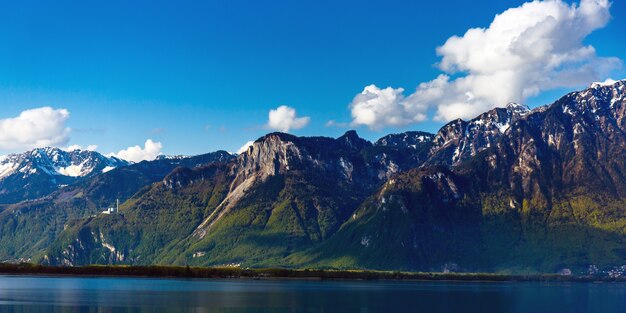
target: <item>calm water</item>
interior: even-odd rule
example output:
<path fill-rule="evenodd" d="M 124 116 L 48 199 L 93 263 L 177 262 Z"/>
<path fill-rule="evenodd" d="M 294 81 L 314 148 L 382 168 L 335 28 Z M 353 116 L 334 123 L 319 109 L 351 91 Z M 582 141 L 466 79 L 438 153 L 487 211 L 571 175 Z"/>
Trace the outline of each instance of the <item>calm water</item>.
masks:
<path fill-rule="evenodd" d="M 626 284 L 600 283 L 570 283 L 564 284 L 548 283 L 466 283 L 426 282 L 296 281 L 205 280 L 144 279 L 130 278 L 73 278 L 16 276 L 0 276 L 0 312 L 533 312 L 626 312 Z"/>

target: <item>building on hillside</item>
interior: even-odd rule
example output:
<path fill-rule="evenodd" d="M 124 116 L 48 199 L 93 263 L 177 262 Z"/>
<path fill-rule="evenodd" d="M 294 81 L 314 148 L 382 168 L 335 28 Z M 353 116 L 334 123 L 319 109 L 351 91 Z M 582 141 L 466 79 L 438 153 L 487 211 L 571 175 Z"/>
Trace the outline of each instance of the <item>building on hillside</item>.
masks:
<path fill-rule="evenodd" d="M 102 210 L 102 214 L 114 214 L 119 212 L 119 199 L 117 199 L 116 202 L 116 206 L 114 207 L 110 207 L 103 211 Z"/>

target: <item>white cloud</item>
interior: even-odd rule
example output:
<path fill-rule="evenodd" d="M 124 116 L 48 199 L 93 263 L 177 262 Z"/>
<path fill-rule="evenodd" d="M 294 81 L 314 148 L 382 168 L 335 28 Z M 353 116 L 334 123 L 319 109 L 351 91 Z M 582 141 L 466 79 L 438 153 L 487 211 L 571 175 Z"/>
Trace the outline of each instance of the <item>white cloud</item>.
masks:
<path fill-rule="evenodd" d="M 76 145 L 71 145 L 63 149 L 63 150 L 67 151 L 82 150 L 90 151 L 94 151 L 99 147 L 96 145 L 89 145 L 85 148 L 83 148 L 83 146 L 74 144 Z"/>
<path fill-rule="evenodd" d="M 241 154 L 247 151 L 250 146 L 255 142 L 253 141 L 248 141 L 238 149 L 236 153 L 239 154 Z"/>
<path fill-rule="evenodd" d="M 431 82 L 421 84 L 417 89 L 415 93 L 408 97 L 403 96 L 404 88 L 398 88 L 396 89 L 389 87 L 381 89 L 374 85 L 369 85 L 359 94 L 355 96 L 350 106 L 353 120 L 352 121 L 352 126 L 362 125 L 366 125 L 371 129 L 376 130 L 386 126 L 401 126 L 416 122 L 424 121 L 427 117 L 426 113 L 428 106 L 424 102 L 440 96 L 439 85 L 447 83 L 448 78 L 444 75 L 442 75 Z"/>
<path fill-rule="evenodd" d="M 568 4 L 560 0 L 531 1 L 518 7 L 509 9 L 496 16 L 488 28 L 471 28 L 462 36 L 452 36 L 436 50 L 441 59 L 437 67 L 446 73 L 431 81 L 419 85 L 414 93 L 404 98 L 401 88 L 378 89 L 375 85 L 366 87 L 373 91 L 371 96 L 357 95 L 352 105 L 353 124 L 366 124 L 371 128 L 402 125 L 420 121 L 416 114 L 426 114 L 429 108 L 436 108 L 434 120 L 447 121 L 457 118 L 469 118 L 491 108 L 511 102 L 524 102 L 527 98 L 538 94 L 543 91 L 563 87 L 571 88 L 585 86 L 591 82 L 604 79 L 614 70 L 622 66 L 622 61 L 617 58 L 598 56 L 593 46 L 583 44 L 583 40 L 593 31 L 605 26 L 610 20 L 610 4 L 608 0 L 583 0 L 578 4 Z M 374 101 L 368 105 L 362 98 Z"/>
<path fill-rule="evenodd" d="M 153 160 L 161 154 L 162 144 L 159 142 L 155 142 L 148 138 L 145 143 L 143 148 L 138 145 L 132 146 L 118 152 L 109 154 L 109 156 L 114 156 L 121 159 L 134 162 L 140 162 L 146 160 Z"/>
<path fill-rule="evenodd" d="M 327 127 L 339 127 L 341 128 L 349 126 L 349 124 L 347 123 L 342 122 L 338 122 L 334 120 L 330 120 L 325 123 L 326 128 Z"/>
<path fill-rule="evenodd" d="M 21 149 L 28 149 L 36 147 L 55 146 L 61 146 L 66 145 L 69 140 L 70 128 L 65 125 L 70 115 L 69 111 L 65 109 L 56 109 L 49 107 L 42 107 L 23 111 L 16 117 L 12 118 L 0 119 L 0 149 L 12 150 Z"/>
<path fill-rule="evenodd" d="M 295 109 L 288 106 L 282 105 L 275 109 L 270 110 L 269 114 L 269 118 L 267 126 L 271 129 L 278 130 L 278 131 L 287 132 L 291 129 L 300 129 L 306 126 L 310 121 L 310 117 L 297 117 Z"/>

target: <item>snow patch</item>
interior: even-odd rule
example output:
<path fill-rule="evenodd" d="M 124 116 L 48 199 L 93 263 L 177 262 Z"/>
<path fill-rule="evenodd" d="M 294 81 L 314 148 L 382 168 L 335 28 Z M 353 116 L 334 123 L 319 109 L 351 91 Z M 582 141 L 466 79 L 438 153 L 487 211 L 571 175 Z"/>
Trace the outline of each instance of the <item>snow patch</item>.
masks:
<path fill-rule="evenodd" d="M 563 106 L 563 113 L 570 115 L 573 115 L 573 112 L 569 106 Z"/>
<path fill-rule="evenodd" d="M 590 86 L 590 88 L 595 88 L 602 87 L 611 86 L 621 81 L 617 81 L 610 78 L 609 78 L 602 82 L 593 82 Z"/>
<path fill-rule="evenodd" d="M 0 164 L 0 178 L 3 178 L 8 176 L 15 172 L 18 164 L 11 162 L 6 162 L 8 163 Z M 6 157 L 2 159 L 0 159 L 0 162 L 3 162 Z"/>
<path fill-rule="evenodd" d="M 417 137 L 417 139 L 419 142 L 423 142 L 430 141 L 430 138 L 422 135 L 421 135 Z"/>
<path fill-rule="evenodd" d="M 55 170 L 60 174 L 65 176 L 76 177 L 84 176 L 87 174 L 84 167 L 84 163 L 82 163 L 78 165 L 72 165 L 65 167 L 57 167 Z"/>
<path fill-rule="evenodd" d="M 461 147 L 457 146 L 452 157 L 452 159 L 453 163 L 457 161 L 458 159 L 459 161 L 460 153 L 460 148 Z"/>
<path fill-rule="evenodd" d="M 500 133 L 504 134 L 510 127 L 510 123 L 496 123 L 495 125 L 498 129 Z"/>
<path fill-rule="evenodd" d="M 523 116 L 531 112 L 531 110 L 525 105 L 519 103 L 511 102 L 506 105 L 506 108 L 511 111 L 516 112 L 521 115 Z"/>

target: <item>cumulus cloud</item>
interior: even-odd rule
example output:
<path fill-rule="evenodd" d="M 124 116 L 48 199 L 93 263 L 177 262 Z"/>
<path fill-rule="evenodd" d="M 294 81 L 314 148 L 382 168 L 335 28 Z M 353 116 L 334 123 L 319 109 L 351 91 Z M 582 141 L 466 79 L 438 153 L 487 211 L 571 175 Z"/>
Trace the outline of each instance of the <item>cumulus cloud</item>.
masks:
<path fill-rule="evenodd" d="M 391 87 L 381 89 L 374 85 L 369 85 L 359 94 L 355 96 L 350 106 L 353 120 L 351 124 L 354 126 L 361 125 L 367 125 L 370 129 L 377 130 L 386 126 L 401 126 L 416 122 L 420 122 L 427 119 L 426 112 L 428 108 L 426 100 L 430 100 L 440 95 L 437 89 L 438 85 L 447 83 L 448 78 L 442 75 L 431 82 L 421 84 L 416 92 L 408 97 L 403 96 L 404 88 L 399 88 L 395 89 Z"/>
<path fill-rule="evenodd" d="M 69 140 L 70 128 L 65 125 L 70 115 L 69 111 L 65 109 L 56 109 L 49 107 L 42 107 L 23 111 L 17 117 L 0 119 L 0 149 L 12 150 L 21 149 L 28 149 L 36 147 L 53 146 L 65 146 Z"/>
<path fill-rule="evenodd" d="M 598 56 L 593 46 L 585 45 L 582 41 L 593 31 L 605 26 L 610 20 L 610 2 L 606 0 L 583 0 L 578 4 L 569 4 L 560 0 L 546 0 L 529 2 L 498 14 L 487 28 L 471 28 L 462 36 L 453 36 L 435 50 L 441 59 L 437 67 L 444 72 L 435 79 L 419 85 L 414 93 L 405 97 L 402 88 L 387 88 L 382 90 L 375 86 L 369 86 L 360 94 L 356 96 L 351 106 L 354 124 L 364 124 L 372 128 L 401 125 L 421 121 L 417 114 L 426 114 L 429 108 L 436 108 L 434 120 L 447 121 L 457 118 L 470 118 L 485 110 L 511 102 L 524 102 L 527 98 L 538 94 L 543 91 L 563 87 L 572 88 L 586 85 L 593 81 L 602 80 L 623 65 L 619 58 Z"/>
<path fill-rule="evenodd" d="M 238 149 L 236 153 L 239 154 L 241 154 L 247 151 L 250 146 L 255 142 L 253 141 L 248 141 Z"/>
<path fill-rule="evenodd" d="M 63 150 L 67 151 L 82 150 L 90 151 L 94 151 L 99 147 L 96 145 L 88 145 L 87 147 L 83 148 L 83 146 L 74 144 L 76 145 L 71 145 L 63 149 Z"/>
<path fill-rule="evenodd" d="M 109 154 L 109 156 L 113 156 L 121 159 L 133 162 L 140 162 L 146 160 L 154 160 L 157 156 L 161 155 L 162 144 L 159 142 L 155 142 L 148 138 L 145 143 L 143 148 L 138 145 L 132 146 L 118 152 Z"/>
<path fill-rule="evenodd" d="M 270 110 L 269 114 L 269 118 L 267 126 L 271 129 L 278 130 L 278 131 L 287 132 L 291 129 L 300 129 L 306 126 L 310 121 L 310 117 L 297 117 L 295 108 L 283 105 L 275 109 Z"/>

